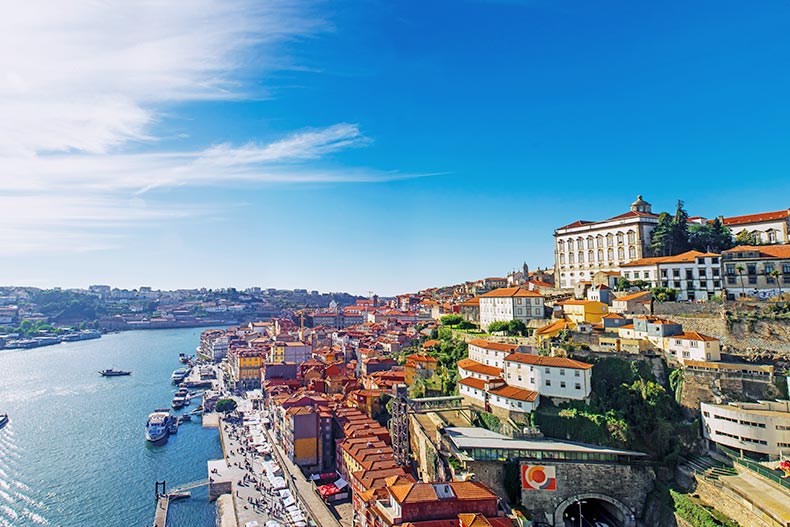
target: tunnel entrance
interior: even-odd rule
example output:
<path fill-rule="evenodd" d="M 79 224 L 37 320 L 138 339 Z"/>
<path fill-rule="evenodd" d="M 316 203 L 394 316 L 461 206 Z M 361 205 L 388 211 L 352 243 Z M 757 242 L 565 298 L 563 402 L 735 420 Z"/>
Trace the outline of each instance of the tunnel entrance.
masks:
<path fill-rule="evenodd" d="M 631 527 L 635 525 L 634 517 L 625 505 L 610 497 L 598 494 L 581 494 L 564 501 L 556 510 L 554 516 L 554 527 Z"/>

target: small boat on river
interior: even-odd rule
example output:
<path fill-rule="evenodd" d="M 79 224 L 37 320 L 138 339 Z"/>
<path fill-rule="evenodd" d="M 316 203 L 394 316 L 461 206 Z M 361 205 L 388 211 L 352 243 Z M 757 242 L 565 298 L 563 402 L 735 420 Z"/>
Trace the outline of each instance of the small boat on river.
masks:
<path fill-rule="evenodd" d="M 126 371 L 110 369 L 107 369 L 99 371 L 100 375 L 107 377 L 122 376 L 130 375 L 133 372 L 129 371 Z"/>
<path fill-rule="evenodd" d="M 4 427 L 9 421 L 9 418 L 7 414 L 0 414 L 0 429 Z"/>

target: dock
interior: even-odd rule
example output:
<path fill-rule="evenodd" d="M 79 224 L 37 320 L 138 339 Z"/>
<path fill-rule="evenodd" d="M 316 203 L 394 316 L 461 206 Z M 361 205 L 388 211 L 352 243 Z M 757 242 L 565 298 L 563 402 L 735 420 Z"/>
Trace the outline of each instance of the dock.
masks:
<path fill-rule="evenodd" d="M 157 499 L 157 503 L 153 527 L 166 527 L 167 516 L 170 498 L 166 495 L 160 495 Z"/>

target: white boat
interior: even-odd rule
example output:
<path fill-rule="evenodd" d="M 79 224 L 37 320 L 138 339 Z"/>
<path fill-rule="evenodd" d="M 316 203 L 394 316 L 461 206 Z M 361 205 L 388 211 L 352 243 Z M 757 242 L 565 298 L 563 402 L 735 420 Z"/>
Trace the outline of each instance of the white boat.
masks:
<path fill-rule="evenodd" d="M 173 419 L 171 412 L 167 409 L 157 409 L 149 415 L 146 425 L 146 439 L 151 442 L 157 442 L 164 439 L 169 435 L 171 423 Z"/>
<path fill-rule="evenodd" d="M 183 381 L 189 374 L 189 370 L 185 368 L 181 368 L 174 371 L 171 376 L 171 379 L 173 383 L 177 384 Z"/>

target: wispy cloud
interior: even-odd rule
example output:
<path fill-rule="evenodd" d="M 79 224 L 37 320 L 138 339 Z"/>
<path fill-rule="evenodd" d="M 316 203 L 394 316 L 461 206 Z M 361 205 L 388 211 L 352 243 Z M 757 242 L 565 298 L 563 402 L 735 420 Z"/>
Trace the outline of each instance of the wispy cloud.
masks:
<path fill-rule="evenodd" d="M 231 144 L 218 137 L 214 146 L 188 151 L 167 149 L 165 140 L 154 135 L 155 125 L 167 119 L 172 104 L 190 101 L 231 100 L 265 96 L 260 90 L 250 94 L 243 79 L 253 78 L 266 90 L 266 74 L 276 69 L 300 67 L 286 54 L 290 43 L 331 28 L 316 11 L 315 2 L 288 0 L 118 0 L 114 2 L 74 0 L 30 0 L 9 6 L 0 22 L 0 254 L 50 250 L 106 248 L 118 243 L 125 227 L 211 213 L 184 203 L 167 203 L 147 197 L 154 188 L 273 183 L 285 184 L 389 181 L 415 175 L 364 168 L 327 168 L 321 158 L 372 143 L 356 124 L 346 123 L 294 132 L 276 141 Z M 142 142 L 150 145 L 147 152 L 134 151 Z"/>

